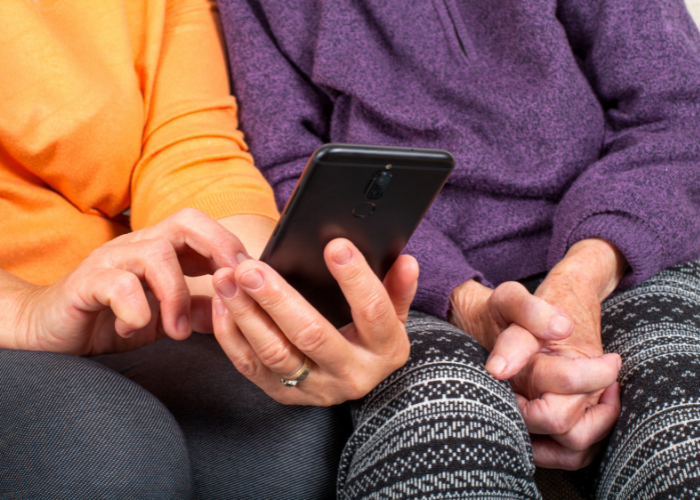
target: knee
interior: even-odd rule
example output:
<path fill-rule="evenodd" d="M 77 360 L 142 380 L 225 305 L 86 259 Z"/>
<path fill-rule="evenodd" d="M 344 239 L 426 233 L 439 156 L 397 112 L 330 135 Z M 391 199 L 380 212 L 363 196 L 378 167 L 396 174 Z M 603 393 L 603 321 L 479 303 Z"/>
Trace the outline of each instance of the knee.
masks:
<path fill-rule="evenodd" d="M 0 414 L 0 441 L 3 447 L 0 485 L 0 492 L 14 492 L 19 488 L 28 498 L 50 493 L 51 498 L 188 498 L 192 491 L 192 475 L 185 440 L 175 420 L 161 403 L 147 391 L 115 372 L 98 364 L 82 358 L 58 354 L 15 351 L 1 351 L 0 358 L 5 386 Z"/>
<path fill-rule="evenodd" d="M 504 486 L 499 493 L 504 497 L 526 497 L 537 496 L 532 476 L 534 469 L 530 441 L 515 398 L 509 384 L 495 379 L 483 368 L 488 352 L 464 332 L 435 317 L 412 313 L 407 324 L 411 345 L 411 354 L 406 365 L 395 372 L 363 399 L 354 403 L 353 412 L 355 431 L 346 445 L 338 477 L 340 497 L 360 497 L 375 487 L 371 479 L 381 474 L 383 484 L 396 485 L 417 481 L 454 481 L 465 485 L 465 492 L 469 492 L 472 484 L 476 495 L 480 478 L 489 475 Z M 442 476 L 436 476 L 436 471 L 444 471 Z"/>
<path fill-rule="evenodd" d="M 438 318 L 420 313 L 412 313 L 406 325 L 411 343 L 411 352 L 408 362 L 384 381 L 367 396 L 353 405 L 353 416 L 356 427 L 376 416 L 386 414 L 389 406 L 393 416 L 400 415 L 408 421 L 422 420 L 426 422 L 452 421 L 450 425 L 460 427 L 468 434 L 479 427 L 487 434 L 492 433 L 508 437 L 519 455 L 527 462 L 531 461 L 529 438 L 513 392 L 508 381 L 498 381 L 485 370 L 485 362 L 489 354 L 478 342 L 461 330 Z M 455 427 L 446 428 L 443 438 L 452 440 Z"/>

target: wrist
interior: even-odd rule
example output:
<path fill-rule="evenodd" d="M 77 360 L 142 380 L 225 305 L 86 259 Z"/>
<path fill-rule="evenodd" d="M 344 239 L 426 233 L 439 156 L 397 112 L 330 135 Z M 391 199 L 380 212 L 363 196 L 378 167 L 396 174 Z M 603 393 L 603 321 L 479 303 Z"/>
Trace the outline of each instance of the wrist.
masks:
<path fill-rule="evenodd" d="M 245 247 L 249 255 L 254 258 L 259 258 L 276 226 L 276 221 L 264 216 L 251 214 L 239 214 L 218 219 L 217 222 L 223 226 L 229 231 L 238 237 Z"/>
<path fill-rule="evenodd" d="M 585 286 L 598 296 L 600 303 L 616 289 L 628 267 L 628 263 L 620 251 L 613 245 L 605 240 L 592 238 L 579 241 L 570 247 L 565 256 L 552 270 L 549 274 L 553 276 L 564 275 L 571 277 L 579 284 Z"/>
<path fill-rule="evenodd" d="M 2 316 L 0 323 L 2 330 L 0 338 L 0 347 L 17 350 L 36 350 L 36 344 L 33 340 L 35 331 L 33 317 L 35 309 L 36 298 L 43 288 L 20 279 L 7 273 L 2 273 L 1 279 L 0 308 Z"/>
<path fill-rule="evenodd" d="M 478 319 L 482 317 L 482 312 L 487 305 L 489 297 L 493 294 L 493 290 L 472 279 L 465 282 L 460 285 L 453 290 L 450 295 L 450 307 L 447 318 L 449 322 L 467 333 L 488 350 L 492 350 L 496 340 Z"/>

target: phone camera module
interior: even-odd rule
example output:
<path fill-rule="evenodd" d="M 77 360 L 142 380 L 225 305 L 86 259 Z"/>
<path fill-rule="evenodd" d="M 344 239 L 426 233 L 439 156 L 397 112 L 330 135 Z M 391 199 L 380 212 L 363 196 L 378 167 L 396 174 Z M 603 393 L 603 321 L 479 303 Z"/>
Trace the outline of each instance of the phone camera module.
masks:
<path fill-rule="evenodd" d="M 387 188 L 391 181 L 392 176 L 388 171 L 384 171 L 373 176 L 365 193 L 365 197 L 369 200 L 376 200 L 380 198 L 384 195 Z"/>

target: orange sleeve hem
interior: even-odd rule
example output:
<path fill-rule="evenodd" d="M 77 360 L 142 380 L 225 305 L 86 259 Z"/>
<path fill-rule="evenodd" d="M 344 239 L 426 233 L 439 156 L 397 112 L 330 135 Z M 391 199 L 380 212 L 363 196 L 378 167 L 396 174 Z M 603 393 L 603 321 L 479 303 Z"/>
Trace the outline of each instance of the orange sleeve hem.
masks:
<path fill-rule="evenodd" d="M 197 208 L 214 219 L 219 219 L 230 216 L 246 214 L 263 216 L 275 221 L 279 220 L 279 215 L 273 199 L 266 193 L 260 193 L 240 191 L 232 191 L 234 192 L 218 193 L 183 201 L 173 205 L 162 211 L 153 211 L 144 223 L 144 227 L 152 225 L 180 210 L 186 208 Z"/>

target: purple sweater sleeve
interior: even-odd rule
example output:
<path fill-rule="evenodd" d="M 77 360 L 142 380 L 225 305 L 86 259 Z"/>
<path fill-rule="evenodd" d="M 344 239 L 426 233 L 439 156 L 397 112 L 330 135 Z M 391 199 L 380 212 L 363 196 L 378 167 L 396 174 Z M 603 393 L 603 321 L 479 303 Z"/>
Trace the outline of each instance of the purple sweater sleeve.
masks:
<path fill-rule="evenodd" d="M 284 29 L 270 24 L 285 18 L 303 23 L 308 17 L 300 16 L 299 12 L 290 12 L 289 16 L 265 13 L 265 3 L 245 0 L 224 0 L 219 3 L 228 48 L 234 92 L 239 101 L 240 124 L 257 165 L 272 186 L 280 209 L 284 206 L 313 151 L 330 139 L 332 125 L 330 121 L 334 95 L 311 82 L 308 76 L 313 73 L 312 48 L 306 46 L 302 36 L 298 41 L 288 40 L 286 46 L 274 37 L 275 28 Z M 417 257 L 420 267 L 419 290 L 413 304 L 416 309 L 445 318 L 449 307 L 449 294 L 454 287 L 471 278 L 482 279 L 482 275 L 470 267 L 458 245 L 425 219 L 414 234 L 405 251 Z M 300 24 L 295 29 L 312 32 L 317 28 Z M 300 67 L 290 61 L 294 59 L 307 67 Z"/>
<path fill-rule="evenodd" d="M 696 257 L 700 237 L 698 197 L 700 193 L 700 35 L 681 1 L 635 0 L 566 0 L 561 2 L 557 14 L 567 32 L 573 50 L 582 69 L 605 110 L 606 135 L 601 157 L 573 183 L 562 198 L 555 215 L 549 258 L 550 267 L 559 261 L 573 243 L 586 238 L 602 238 L 617 246 L 629 262 L 630 269 L 620 286 L 624 288 L 639 284 L 664 268 Z"/>
<path fill-rule="evenodd" d="M 420 267 L 420 272 L 417 292 L 411 308 L 445 319 L 449 309 L 449 297 L 453 289 L 470 279 L 474 279 L 488 286 L 481 273 L 472 268 L 467 262 L 461 249 L 447 236 L 441 232 L 428 220 L 424 219 L 409 242 L 404 252 L 416 256 Z"/>

